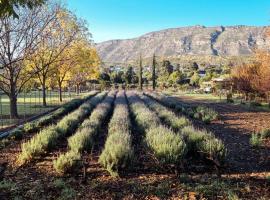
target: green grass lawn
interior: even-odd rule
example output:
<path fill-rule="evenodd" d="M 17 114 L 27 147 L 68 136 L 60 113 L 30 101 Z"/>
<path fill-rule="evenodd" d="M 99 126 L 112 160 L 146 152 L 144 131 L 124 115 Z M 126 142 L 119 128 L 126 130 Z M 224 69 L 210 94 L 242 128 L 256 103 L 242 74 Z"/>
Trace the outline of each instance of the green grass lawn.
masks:
<path fill-rule="evenodd" d="M 42 101 L 42 96 L 41 91 L 33 91 L 28 93 L 23 93 L 18 96 L 17 105 L 18 112 L 20 117 L 20 119 L 11 119 L 10 116 L 10 105 L 8 96 L 1 94 L 0 101 L 0 128 L 3 128 L 8 126 L 13 125 L 28 118 L 48 111 L 78 96 L 75 92 L 63 92 L 63 102 L 59 102 L 59 95 L 57 91 L 53 91 L 47 92 L 47 107 L 44 107 Z"/>
<path fill-rule="evenodd" d="M 205 94 L 191 93 L 180 91 L 175 92 L 169 91 L 163 91 L 163 93 L 170 95 L 182 96 L 186 97 L 190 97 L 195 100 L 200 100 L 211 103 L 216 102 L 216 103 L 220 102 L 223 103 L 227 103 L 226 96 L 219 96 L 211 94 Z M 240 98 L 236 95 L 234 95 L 233 99 L 234 103 L 231 104 L 236 105 L 238 105 L 247 109 L 250 109 L 256 111 L 270 111 L 270 109 L 267 102 L 265 102 L 261 103 L 261 106 L 253 106 L 248 102 L 244 102 L 246 103 L 241 102 L 241 98 Z"/>
<path fill-rule="evenodd" d="M 226 101 L 226 97 L 224 96 L 218 96 L 211 94 L 205 94 L 193 93 L 189 93 L 181 91 L 174 92 L 170 91 L 164 91 L 163 93 L 171 95 L 175 95 L 180 96 L 190 97 L 195 100 L 202 100 L 214 102 L 218 102 L 222 101 L 222 102 Z"/>

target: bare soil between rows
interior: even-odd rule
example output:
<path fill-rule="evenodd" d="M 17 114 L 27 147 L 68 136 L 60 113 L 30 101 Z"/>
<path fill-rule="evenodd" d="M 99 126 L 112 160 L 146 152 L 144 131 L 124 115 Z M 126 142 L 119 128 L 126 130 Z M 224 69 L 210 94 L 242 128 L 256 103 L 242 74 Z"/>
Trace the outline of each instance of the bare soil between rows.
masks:
<path fill-rule="evenodd" d="M 224 142 L 226 147 L 228 151 L 227 160 L 227 166 L 224 170 L 228 173 L 270 173 L 270 140 L 268 139 L 263 142 L 263 146 L 259 148 L 253 148 L 249 143 L 250 138 L 252 133 L 257 132 L 270 127 L 270 112 L 256 111 L 252 111 L 243 107 L 229 104 L 225 103 L 215 103 L 207 102 L 200 100 L 195 100 L 189 97 L 178 97 L 179 100 L 186 102 L 192 103 L 198 105 L 205 105 L 215 109 L 220 115 L 220 120 L 215 121 L 208 125 L 206 125 L 196 120 L 194 121 L 197 126 L 211 131 Z"/>
<path fill-rule="evenodd" d="M 98 158 L 100 154 L 106 138 L 108 119 L 100 132 L 96 146 L 91 152 L 85 152 L 83 156 L 85 175 L 82 169 L 71 174 L 63 176 L 56 174 L 53 168 L 53 161 L 61 153 L 67 151 L 67 141 L 63 140 L 58 144 L 57 148 L 43 157 L 25 166 L 19 168 L 16 162 L 16 158 L 20 151 L 20 146 L 22 141 L 15 141 L 10 145 L 0 151 L 0 173 L 0 179 L 11 181 L 17 185 L 10 191 L 0 188 L 0 199 L 13 199 L 17 197 L 24 199 L 62 199 L 64 190 L 55 186 L 55 180 L 62 179 L 72 190 L 67 192 L 71 194 L 73 190 L 76 195 L 69 199 L 205 199 L 225 199 L 225 191 L 233 191 L 240 199 L 256 199 L 259 197 L 270 198 L 270 185 L 265 176 L 269 176 L 270 168 L 269 158 L 270 154 L 269 147 L 269 141 L 265 141 L 264 147 L 257 149 L 253 149 L 249 144 L 249 139 L 250 135 L 254 130 L 258 131 L 264 128 L 270 128 L 270 113 L 262 112 L 251 112 L 237 106 L 213 103 L 208 105 L 216 109 L 221 114 L 221 119 L 216 121 L 209 125 L 205 125 L 198 121 L 194 121 L 196 126 L 213 131 L 215 135 L 223 140 L 228 150 L 228 155 L 225 167 L 218 173 L 213 169 L 201 169 L 198 163 L 189 164 L 188 162 L 182 172 L 176 173 L 172 170 L 164 169 L 160 167 L 158 163 L 148 151 L 143 144 L 141 134 L 138 130 L 133 129 L 135 152 L 137 159 L 134 163 L 134 167 L 125 171 L 121 174 L 121 178 L 114 178 L 110 176 L 108 172 L 103 169 L 98 162 Z M 193 101 L 193 103 L 200 104 L 205 104 L 206 102 Z M 189 101 L 192 99 L 180 98 L 181 101 Z M 30 138 L 33 135 L 29 135 L 25 140 Z M 206 187 L 200 190 L 201 185 Z"/>

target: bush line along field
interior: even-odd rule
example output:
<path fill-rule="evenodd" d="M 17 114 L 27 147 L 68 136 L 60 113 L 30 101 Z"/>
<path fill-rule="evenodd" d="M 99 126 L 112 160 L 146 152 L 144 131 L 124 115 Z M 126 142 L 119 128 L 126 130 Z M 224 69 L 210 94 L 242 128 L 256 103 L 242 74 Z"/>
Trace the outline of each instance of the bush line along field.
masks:
<path fill-rule="evenodd" d="M 193 118 L 206 122 L 210 123 L 218 117 L 218 113 L 210 108 L 189 106 L 189 104 L 178 101 L 174 98 L 153 92 L 144 92 L 133 90 L 128 91 L 122 90 L 114 90 L 99 92 L 95 91 L 80 99 L 74 99 L 57 110 L 51 113 L 12 131 L 8 139 L 22 139 L 28 135 L 33 136 L 25 141 L 21 141 L 15 168 L 27 170 L 36 165 L 51 153 L 55 153 L 50 162 L 52 173 L 55 177 L 70 176 L 80 173 L 83 167 L 86 173 L 92 174 L 86 169 L 91 165 L 92 159 L 96 159 L 95 169 L 100 168 L 106 176 L 126 178 L 134 174 L 145 173 L 144 168 L 150 170 L 155 169 L 155 173 L 175 174 L 181 177 L 182 173 L 187 173 L 194 168 L 188 166 L 202 165 L 210 171 L 223 168 L 226 164 L 227 151 L 222 140 L 218 139 L 212 132 L 197 127 Z M 137 161 L 144 156 L 145 150 L 147 154 L 145 159 L 151 167 Z M 147 160 L 148 153 L 152 159 Z M 93 150 L 100 147 L 99 151 Z M 84 159 L 89 156 L 90 160 Z M 137 166 L 146 165 L 141 168 Z M 5 148 L 9 148 L 10 143 Z"/>

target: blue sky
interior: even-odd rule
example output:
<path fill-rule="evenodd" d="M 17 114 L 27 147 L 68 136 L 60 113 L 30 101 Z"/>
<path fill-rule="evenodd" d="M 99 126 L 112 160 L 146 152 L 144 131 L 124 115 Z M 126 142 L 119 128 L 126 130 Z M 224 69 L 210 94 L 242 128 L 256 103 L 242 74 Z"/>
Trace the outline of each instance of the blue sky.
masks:
<path fill-rule="evenodd" d="M 148 32 L 169 28 L 197 25 L 213 26 L 220 25 L 254 25 L 258 26 L 265 25 L 270 25 L 270 0 L 66 0 L 69 8 L 79 16 L 87 20 L 89 28 L 95 42 L 99 42 L 114 39 L 123 39 L 136 37 Z"/>

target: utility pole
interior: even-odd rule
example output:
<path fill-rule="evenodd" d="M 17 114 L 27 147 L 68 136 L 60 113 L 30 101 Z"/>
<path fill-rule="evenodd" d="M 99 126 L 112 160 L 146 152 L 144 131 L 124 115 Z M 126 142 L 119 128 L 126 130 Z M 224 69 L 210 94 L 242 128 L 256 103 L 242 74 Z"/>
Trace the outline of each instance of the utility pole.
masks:
<path fill-rule="evenodd" d="M 156 62 L 155 58 L 156 60 L 155 55 L 154 53 L 153 58 L 152 73 L 152 89 L 155 90 L 156 86 Z"/>
<path fill-rule="evenodd" d="M 139 89 L 142 90 L 143 89 L 143 85 L 142 80 L 143 82 L 142 77 L 142 57 L 140 53 L 139 67 Z"/>

